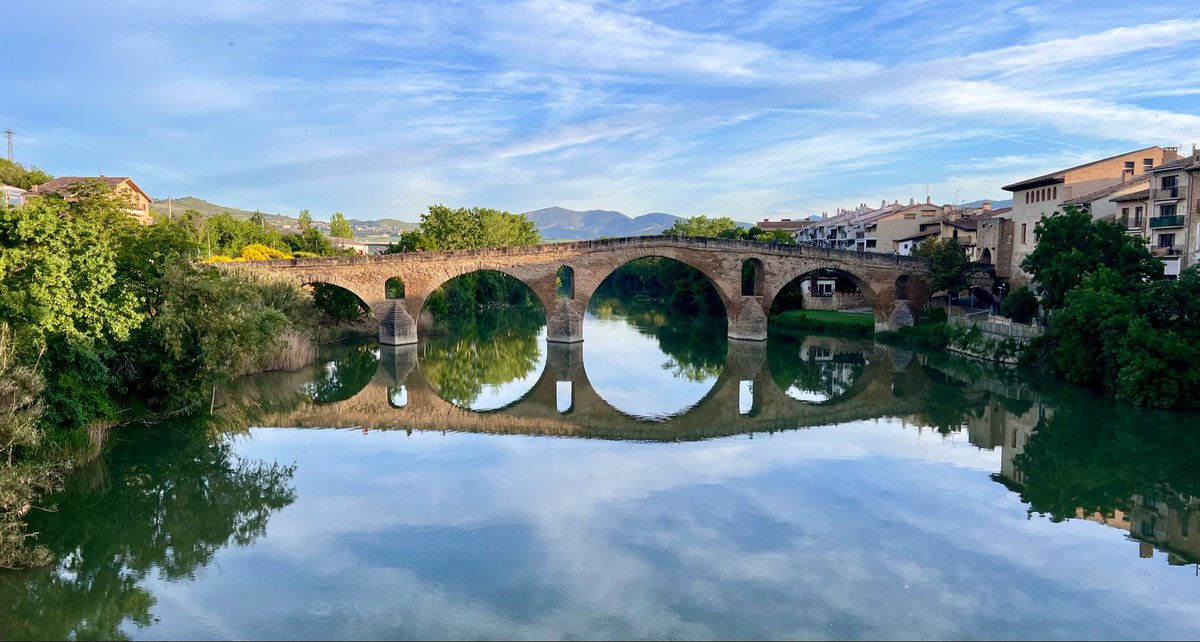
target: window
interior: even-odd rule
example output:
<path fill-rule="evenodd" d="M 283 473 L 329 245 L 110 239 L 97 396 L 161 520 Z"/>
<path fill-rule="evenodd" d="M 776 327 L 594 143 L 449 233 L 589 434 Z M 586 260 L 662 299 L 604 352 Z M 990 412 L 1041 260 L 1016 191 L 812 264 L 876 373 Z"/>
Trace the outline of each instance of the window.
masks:
<path fill-rule="evenodd" d="M 1126 161 L 1124 164 L 1125 171 L 1132 172 L 1135 170 L 1135 161 Z"/>
<path fill-rule="evenodd" d="M 1190 515 L 1182 514 L 1180 520 L 1180 535 L 1185 538 L 1188 538 L 1190 534 Z"/>
<path fill-rule="evenodd" d="M 1140 534 L 1145 537 L 1153 538 L 1155 533 L 1155 523 L 1153 518 L 1144 520 L 1140 522 Z"/>
<path fill-rule="evenodd" d="M 1160 206 L 1160 216 L 1164 217 L 1175 216 L 1177 212 L 1177 204 L 1165 204 Z"/>
<path fill-rule="evenodd" d="M 1129 208 L 1127 207 L 1123 207 L 1121 211 L 1122 211 L 1122 217 L 1127 219 L 1129 214 Z"/>
<path fill-rule="evenodd" d="M 1053 188 L 1053 192 L 1051 198 L 1056 200 L 1058 198 L 1057 187 L 1058 186 L 1054 186 Z"/>
<path fill-rule="evenodd" d="M 743 262 L 742 273 L 742 281 L 741 292 L 742 296 L 761 296 L 763 293 L 763 262 L 757 259 L 748 259 Z"/>
<path fill-rule="evenodd" d="M 1175 234 L 1160 234 L 1158 238 L 1158 247 L 1165 248 L 1169 248 L 1174 246 Z"/>
<path fill-rule="evenodd" d="M 904 214 L 904 218 L 907 219 L 915 219 L 916 215 L 916 213 L 911 211 L 909 212 L 905 212 Z"/>
<path fill-rule="evenodd" d="M 1149 171 L 1154 165 L 1154 158 L 1143 158 L 1143 171 Z"/>
<path fill-rule="evenodd" d="M 1027 224 L 1022 223 L 1021 228 L 1021 241 L 1022 245 L 1027 244 Z"/>

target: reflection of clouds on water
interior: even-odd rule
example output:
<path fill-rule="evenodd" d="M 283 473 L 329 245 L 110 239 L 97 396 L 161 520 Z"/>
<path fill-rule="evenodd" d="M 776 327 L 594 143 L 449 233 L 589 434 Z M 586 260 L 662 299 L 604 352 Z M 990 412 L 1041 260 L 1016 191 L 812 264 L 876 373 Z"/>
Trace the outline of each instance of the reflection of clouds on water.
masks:
<path fill-rule="evenodd" d="M 585 318 L 584 362 L 589 382 L 599 396 L 619 411 L 636 417 L 663 418 L 677 414 L 695 405 L 711 390 L 717 377 L 707 377 L 695 382 L 672 373 L 669 364 L 674 360 L 664 352 L 655 338 L 639 332 L 634 332 L 627 321 L 620 318 L 602 319 L 589 312 Z"/>
<path fill-rule="evenodd" d="M 1028 520 L 1019 498 L 986 477 L 999 466 L 999 454 L 901 428 L 897 421 L 882 420 L 790 433 L 668 444 L 427 433 L 259 430 L 238 444 L 239 455 L 297 460 L 297 503 L 273 517 L 268 535 L 249 548 L 224 550 L 199 581 L 154 588 L 161 624 L 141 632 L 150 637 L 189 636 L 208 632 L 250 637 L 685 637 L 1122 637 L 1135 620 L 1137 637 L 1189 636 L 1195 583 L 1189 568 L 1145 568 L 1118 531 L 1093 524 Z"/>

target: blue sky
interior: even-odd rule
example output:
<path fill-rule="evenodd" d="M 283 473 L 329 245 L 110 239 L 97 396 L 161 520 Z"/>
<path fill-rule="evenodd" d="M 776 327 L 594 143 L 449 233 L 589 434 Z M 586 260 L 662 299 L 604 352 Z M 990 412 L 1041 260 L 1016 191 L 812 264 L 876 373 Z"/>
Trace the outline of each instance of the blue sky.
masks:
<path fill-rule="evenodd" d="M 16 159 L 58 174 L 131 175 L 154 197 L 196 195 L 221 204 L 290 214 L 307 207 L 320 219 L 339 209 L 354 217 L 416 219 L 427 204 L 482 205 L 522 212 L 552 205 L 753 219 L 805 215 L 842 206 L 924 196 L 928 185 L 935 202 L 1007 197 L 999 186 L 1057 168 L 1151 144 L 1191 146 L 1200 133 L 1200 4 L 1185 2 L 873 2 L 806 0 L 788 2 L 640 0 L 588 3 L 558 1 L 418 3 L 359 0 L 213 0 L 165 3 L 152 0 L 22 3 L 6 7 L 0 54 L 8 62 L 0 107 L 0 127 L 16 130 Z"/>

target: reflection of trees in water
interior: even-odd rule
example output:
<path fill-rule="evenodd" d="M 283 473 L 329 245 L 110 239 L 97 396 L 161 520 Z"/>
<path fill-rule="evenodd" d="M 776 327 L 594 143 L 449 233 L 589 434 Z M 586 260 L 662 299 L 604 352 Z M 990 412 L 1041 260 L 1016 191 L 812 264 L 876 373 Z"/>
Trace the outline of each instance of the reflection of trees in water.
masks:
<path fill-rule="evenodd" d="M 364 343 L 339 347 L 332 359 L 322 359 L 315 366 L 313 380 L 302 386 L 302 391 L 310 397 L 312 401 L 319 404 L 347 400 L 363 389 L 370 381 L 377 370 L 379 358 L 374 343 Z"/>
<path fill-rule="evenodd" d="M 152 623 L 155 597 L 139 584 L 155 571 L 168 579 L 190 578 L 210 563 L 219 550 L 232 544 L 246 546 L 265 533 L 270 514 L 294 502 L 295 492 L 290 483 L 294 467 L 243 459 L 233 455 L 227 439 L 213 439 L 198 425 L 176 425 L 136 434 L 114 448 L 109 456 L 72 478 L 71 487 L 51 499 L 58 511 L 34 516 L 32 526 L 41 532 L 39 543 L 48 547 L 59 561 L 56 567 L 8 575 L 0 584 L 0 621 L 5 621 L 4 638 L 122 639 L 121 625 L 128 621 L 141 628 Z"/>
<path fill-rule="evenodd" d="M 768 363 L 772 377 L 781 390 L 788 391 L 795 389 L 829 400 L 835 399 L 845 394 L 863 374 L 867 364 L 865 354 L 866 344 L 831 341 L 827 344 L 802 341 L 787 337 L 771 338 L 768 347 Z"/>
<path fill-rule="evenodd" d="M 526 377 L 537 367 L 542 348 L 538 335 L 544 324 L 544 314 L 519 309 L 499 310 L 481 310 L 460 321 L 453 335 L 434 337 L 422 341 L 419 350 L 420 367 L 425 377 L 442 398 L 462 407 L 469 406 L 477 400 L 485 385 L 500 385 Z"/>
<path fill-rule="evenodd" d="M 1029 504 L 1030 511 L 1047 515 L 1056 520 L 1074 517 L 1080 507 L 1086 513 L 1112 514 L 1114 510 L 1128 511 L 1133 503 L 1133 496 L 1152 493 L 1175 508 L 1185 509 L 1190 497 L 1200 497 L 1200 416 L 1195 413 L 1171 413 L 1146 410 L 1097 398 L 1082 392 L 1069 390 L 1056 397 L 1050 410 L 1046 410 L 1015 463 L 1023 478 L 1022 499 Z"/>
<path fill-rule="evenodd" d="M 676 378 L 696 382 L 711 380 L 719 376 L 724 366 L 727 344 L 726 319 L 721 314 L 693 314 L 647 297 L 638 295 L 637 291 L 622 287 L 619 282 L 606 281 L 594 294 L 589 305 L 589 311 L 601 319 L 618 318 L 626 320 L 643 335 L 653 337 L 669 359 L 661 365 Z"/>

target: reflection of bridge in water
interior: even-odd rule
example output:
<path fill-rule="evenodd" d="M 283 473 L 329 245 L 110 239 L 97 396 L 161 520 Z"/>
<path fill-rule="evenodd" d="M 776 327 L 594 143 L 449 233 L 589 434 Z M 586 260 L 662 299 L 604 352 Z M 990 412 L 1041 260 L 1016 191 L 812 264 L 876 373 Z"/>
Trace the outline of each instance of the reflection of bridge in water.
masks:
<path fill-rule="evenodd" d="M 730 341 L 724 368 L 710 391 L 692 407 L 664 420 L 649 420 L 628 415 L 613 407 L 592 388 L 585 371 L 581 344 L 544 344 L 548 350 L 546 366 L 532 389 L 517 401 L 494 411 L 474 411 L 461 408 L 441 398 L 421 371 L 416 346 L 381 346 L 380 364 L 372 380 L 350 399 L 324 404 L 306 403 L 294 411 L 264 417 L 266 425 L 310 427 L 350 427 L 589 437 L 593 438 L 678 441 L 833 424 L 884 417 L 910 415 L 921 411 L 924 389 L 932 383 L 917 359 L 911 353 L 875 344 L 867 349 L 864 370 L 841 395 L 819 404 L 794 399 L 775 383 L 767 363 L 767 343 Z M 838 339 L 815 338 L 808 341 L 829 342 L 836 352 Z"/>

